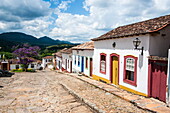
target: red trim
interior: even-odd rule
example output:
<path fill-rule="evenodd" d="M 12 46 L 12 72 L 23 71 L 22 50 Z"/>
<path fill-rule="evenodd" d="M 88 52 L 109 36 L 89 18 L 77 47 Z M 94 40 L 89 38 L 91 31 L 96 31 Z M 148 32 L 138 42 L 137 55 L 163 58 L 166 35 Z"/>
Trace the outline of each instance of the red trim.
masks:
<path fill-rule="evenodd" d="M 60 70 L 57 68 L 56 66 L 56 70 Z"/>
<path fill-rule="evenodd" d="M 119 64 L 120 66 L 119 62 L 119 58 L 120 59 L 118 54 L 113 53 L 111 54 L 110 55 L 110 78 L 111 84 L 113 82 L 112 79 L 112 62 L 113 58 L 112 60 L 113 56 L 119 57 L 118 58 L 118 85 L 119 83 Z"/>
<path fill-rule="evenodd" d="M 68 73 L 71 73 L 69 72 L 65 69 L 62 67 L 62 71 L 64 71 Z"/>
<path fill-rule="evenodd" d="M 152 61 L 148 60 L 148 95 L 150 98 L 151 94 L 151 74 L 152 70 L 151 72 L 152 67 L 151 62 Z"/>
<path fill-rule="evenodd" d="M 88 70 L 88 57 L 86 57 L 86 66 L 85 66 Z"/>
<path fill-rule="evenodd" d="M 70 61 L 70 73 L 72 73 L 72 61 Z"/>
<path fill-rule="evenodd" d="M 106 74 L 106 56 L 108 56 L 104 53 L 100 53 L 100 73 L 105 74 Z M 105 57 L 105 72 L 101 71 L 101 56 L 104 55 Z"/>
<path fill-rule="evenodd" d="M 137 86 L 137 82 L 136 84 L 137 78 L 137 62 L 138 58 L 131 55 L 126 55 L 128 56 L 124 56 L 124 76 L 123 81 L 126 83 L 130 84 L 134 86 Z M 135 59 L 135 66 L 134 77 L 134 81 L 133 81 L 126 79 L 126 60 L 127 58 L 131 58 Z"/>

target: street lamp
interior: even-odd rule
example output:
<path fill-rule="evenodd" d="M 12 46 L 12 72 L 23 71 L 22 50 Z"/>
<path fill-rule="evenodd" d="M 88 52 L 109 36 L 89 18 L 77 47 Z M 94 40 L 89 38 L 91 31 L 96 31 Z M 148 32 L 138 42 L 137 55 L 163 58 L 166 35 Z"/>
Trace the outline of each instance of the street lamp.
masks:
<path fill-rule="evenodd" d="M 141 53 L 142 56 L 143 54 L 144 47 L 138 48 L 139 44 L 140 46 L 141 41 L 137 38 L 134 40 L 133 41 L 133 45 L 134 45 L 136 50 L 142 50 Z"/>

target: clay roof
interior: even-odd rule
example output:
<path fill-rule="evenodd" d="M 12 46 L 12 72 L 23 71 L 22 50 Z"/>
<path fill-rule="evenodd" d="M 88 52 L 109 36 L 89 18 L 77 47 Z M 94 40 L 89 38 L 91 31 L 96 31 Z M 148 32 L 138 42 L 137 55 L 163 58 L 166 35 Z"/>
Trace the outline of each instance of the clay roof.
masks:
<path fill-rule="evenodd" d="M 168 58 L 166 57 L 152 56 L 148 56 L 148 59 L 153 60 L 159 60 L 164 61 L 168 61 Z"/>
<path fill-rule="evenodd" d="M 83 49 L 92 50 L 94 49 L 94 42 L 92 41 L 88 42 L 87 42 L 73 47 L 74 50 L 83 50 L 81 49 L 85 50 Z"/>
<path fill-rule="evenodd" d="M 19 64 L 19 59 L 9 59 L 10 64 Z M 29 58 L 33 60 L 33 62 L 41 63 L 41 61 L 33 58 Z"/>
<path fill-rule="evenodd" d="M 124 37 L 136 35 L 151 33 L 158 31 L 162 29 L 168 25 L 170 24 L 170 15 L 165 15 L 167 16 L 163 16 L 156 18 L 144 21 L 132 24 L 118 27 L 97 38 L 91 39 L 94 41 L 109 39 L 119 38 Z"/>
<path fill-rule="evenodd" d="M 52 56 L 45 56 L 47 57 L 43 57 L 43 59 L 52 59 L 54 57 Z"/>
<path fill-rule="evenodd" d="M 19 59 L 9 59 L 10 64 L 18 64 L 19 63 Z"/>
<path fill-rule="evenodd" d="M 65 48 L 53 54 L 59 57 L 62 57 L 62 52 L 66 51 L 68 49 L 66 48 Z"/>
<path fill-rule="evenodd" d="M 70 54 L 72 53 L 72 48 L 67 48 L 63 50 L 62 49 L 61 53 Z"/>

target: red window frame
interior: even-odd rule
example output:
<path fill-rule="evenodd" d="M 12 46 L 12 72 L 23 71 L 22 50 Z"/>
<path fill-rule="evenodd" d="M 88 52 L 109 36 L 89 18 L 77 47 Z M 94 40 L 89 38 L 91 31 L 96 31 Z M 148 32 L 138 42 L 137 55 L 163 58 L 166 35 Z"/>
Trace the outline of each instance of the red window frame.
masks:
<path fill-rule="evenodd" d="M 137 82 L 136 84 L 137 80 L 137 62 L 138 58 L 130 55 L 126 55 L 128 56 L 124 56 L 124 76 L 123 81 L 126 83 L 130 84 L 134 86 L 137 86 Z M 126 69 L 126 59 L 128 58 L 133 58 L 135 61 L 134 74 L 134 81 L 132 81 L 128 79 L 127 80 Z"/>
<path fill-rule="evenodd" d="M 108 56 L 104 53 L 100 53 L 100 73 L 105 74 L 106 74 L 106 56 Z M 101 59 L 104 54 L 105 58 L 105 71 L 102 71 L 101 68 L 101 60 L 103 59 Z"/>
<path fill-rule="evenodd" d="M 86 57 L 86 66 L 84 67 L 88 68 L 88 57 Z"/>

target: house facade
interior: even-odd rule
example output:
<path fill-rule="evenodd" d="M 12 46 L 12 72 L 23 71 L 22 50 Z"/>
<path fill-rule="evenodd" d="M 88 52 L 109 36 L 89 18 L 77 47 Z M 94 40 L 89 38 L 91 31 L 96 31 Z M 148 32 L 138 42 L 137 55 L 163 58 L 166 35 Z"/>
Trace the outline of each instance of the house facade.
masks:
<path fill-rule="evenodd" d="M 55 64 L 54 62 L 54 64 L 57 70 L 62 71 L 62 52 L 66 51 L 68 49 L 66 48 L 65 48 L 61 50 L 56 53 L 54 53 Z"/>
<path fill-rule="evenodd" d="M 8 70 L 17 69 L 22 69 L 21 64 L 17 63 L 20 61 L 17 59 L 11 59 L 9 60 L 10 64 L 10 69 Z M 40 69 L 41 65 L 41 61 L 37 60 L 34 59 L 34 60 L 35 61 L 28 65 L 29 70 L 30 69 L 36 69 L 34 70 Z"/>
<path fill-rule="evenodd" d="M 73 62 L 72 66 L 73 64 L 73 72 L 80 73 L 84 74 L 88 76 L 92 76 L 92 69 L 93 63 L 92 65 L 93 60 L 94 44 L 94 42 L 92 41 L 88 42 L 87 42 L 83 44 L 73 47 L 72 54 Z"/>
<path fill-rule="evenodd" d="M 163 61 L 160 57 L 168 57 L 168 51 L 170 44 L 170 24 L 169 26 L 170 15 L 166 15 L 168 16 L 164 16 L 157 18 L 153 19 L 132 24 L 116 28 L 105 34 L 97 38 L 91 39 L 94 41 L 94 45 L 93 66 L 93 78 L 104 82 L 111 83 L 121 88 L 139 95 L 148 96 L 152 97 L 157 98 L 163 101 L 166 101 L 167 95 L 166 97 L 167 75 L 166 67 L 167 61 Z M 156 56 L 160 58 L 156 60 L 150 56 Z M 159 80 L 157 77 L 162 75 Z M 154 71 L 159 69 L 159 72 Z M 165 67 L 165 70 L 161 70 Z M 160 92 L 161 89 L 161 94 Z"/>
<path fill-rule="evenodd" d="M 44 69 L 47 67 L 51 69 L 53 68 L 53 56 L 45 56 L 47 57 L 43 57 L 42 60 L 42 65 L 41 65 L 43 68 Z"/>
<path fill-rule="evenodd" d="M 70 49 L 65 49 L 61 52 L 62 54 L 62 71 L 65 71 L 71 73 L 72 71 L 72 48 L 68 48 Z"/>

